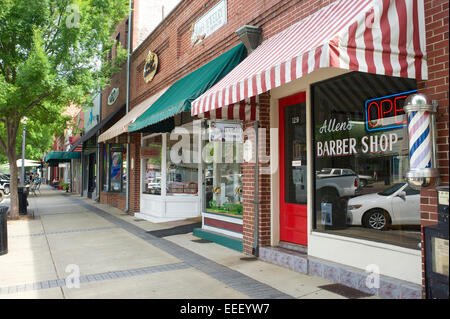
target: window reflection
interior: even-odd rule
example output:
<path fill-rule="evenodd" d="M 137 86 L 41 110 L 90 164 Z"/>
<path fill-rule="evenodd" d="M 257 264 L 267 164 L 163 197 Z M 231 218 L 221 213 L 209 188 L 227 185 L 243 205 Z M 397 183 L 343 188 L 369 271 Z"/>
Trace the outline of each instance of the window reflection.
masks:
<path fill-rule="evenodd" d="M 420 241 L 420 194 L 407 185 L 405 175 L 408 168 L 408 138 L 404 121 L 403 101 L 416 87 L 415 80 L 390 77 L 356 72 L 321 82 L 313 86 L 315 167 L 315 230 L 398 245 L 418 250 Z"/>

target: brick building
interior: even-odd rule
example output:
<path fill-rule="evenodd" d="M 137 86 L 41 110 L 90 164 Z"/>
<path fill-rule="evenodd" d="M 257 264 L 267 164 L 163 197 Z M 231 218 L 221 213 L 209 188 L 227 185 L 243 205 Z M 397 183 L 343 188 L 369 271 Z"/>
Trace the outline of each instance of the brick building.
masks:
<path fill-rule="evenodd" d="M 275 1 L 206 0 L 202 1 L 181 1 L 138 47 L 134 34 L 130 67 L 129 113 L 120 113 L 102 130 L 102 154 L 121 155 L 122 174 L 119 192 L 101 192 L 100 201 L 153 221 L 182 218 L 173 211 L 191 210 L 185 217 L 202 216 L 204 226 L 193 234 L 301 272 L 319 276 L 387 298 L 420 298 L 423 284 L 423 241 L 420 227 L 436 222 L 436 193 L 433 189 L 416 192 L 405 183 L 405 174 L 408 169 L 408 144 L 407 121 L 401 110 L 406 97 L 417 92 L 426 94 L 438 102 L 437 131 L 437 164 L 443 186 L 448 184 L 448 4 L 438 0 L 412 1 L 320 1 L 310 0 Z M 244 157 L 250 153 L 250 160 L 222 167 L 201 163 L 197 166 L 184 166 L 183 174 L 178 164 L 168 161 L 171 142 L 168 134 L 174 126 L 190 129 L 197 118 L 210 130 L 212 123 L 241 129 L 247 133 L 242 142 Z M 157 109 L 175 87 L 197 71 L 218 61 L 242 42 L 236 31 L 246 25 L 260 27 L 262 44 L 255 49 L 248 47 L 248 57 L 227 75 L 223 74 L 213 86 L 201 91 L 192 101 L 192 113 L 181 110 L 148 125 L 137 125 L 152 116 L 152 108 Z M 126 65 L 102 94 L 102 118 L 109 116 L 113 109 L 126 104 Z M 146 81 L 149 52 L 156 54 L 158 65 L 153 79 Z M 119 96 L 111 108 L 105 106 L 111 90 L 119 88 Z M 365 280 L 372 274 L 380 274 L 379 286 L 369 286 Z M 186 184 L 195 185 L 195 194 L 172 189 L 172 185 L 183 188 Z M 255 160 L 255 122 L 258 128 L 258 161 Z M 246 117 L 246 106 L 256 107 L 256 117 Z M 376 205 L 364 211 L 371 201 L 389 203 L 390 208 Z M 220 170 L 227 170 L 233 181 L 225 182 Z M 99 172 L 112 169 L 101 160 Z M 201 137 L 198 145 L 207 147 L 208 140 Z M 125 21 L 117 30 L 124 35 Z M 230 204 L 226 210 L 219 202 Z M 230 213 L 236 208 L 240 214 Z"/>

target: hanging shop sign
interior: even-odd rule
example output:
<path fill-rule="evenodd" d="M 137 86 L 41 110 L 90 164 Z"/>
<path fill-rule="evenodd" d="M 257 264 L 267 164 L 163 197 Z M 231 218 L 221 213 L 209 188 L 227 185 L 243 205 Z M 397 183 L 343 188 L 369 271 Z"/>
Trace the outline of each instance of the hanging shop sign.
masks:
<path fill-rule="evenodd" d="M 222 122 L 210 121 L 209 134 L 209 142 L 243 142 L 243 134 L 242 125 L 239 123 Z"/>
<path fill-rule="evenodd" d="M 108 105 L 113 105 L 116 101 L 119 95 L 119 88 L 114 88 L 111 92 L 108 97 Z"/>
<path fill-rule="evenodd" d="M 191 42 L 193 46 L 197 44 L 210 35 L 216 31 L 221 27 L 227 23 L 227 1 L 223 0 L 217 4 L 191 26 Z"/>
<path fill-rule="evenodd" d="M 392 129 L 407 126 L 407 121 L 404 109 L 403 108 L 405 100 L 410 94 L 417 92 L 416 90 L 405 92 L 376 98 L 365 101 L 365 115 L 366 131 L 375 131 Z"/>
<path fill-rule="evenodd" d="M 148 83 L 153 80 L 154 77 L 157 71 L 158 65 L 158 58 L 157 54 L 151 51 L 150 50 L 146 58 L 144 67 L 143 76 L 146 83 Z"/>

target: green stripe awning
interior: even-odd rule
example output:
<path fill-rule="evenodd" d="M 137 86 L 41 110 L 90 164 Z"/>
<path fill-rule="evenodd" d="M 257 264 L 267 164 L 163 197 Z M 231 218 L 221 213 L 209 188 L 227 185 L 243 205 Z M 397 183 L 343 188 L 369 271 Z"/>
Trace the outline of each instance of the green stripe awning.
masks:
<path fill-rule="evenodd" d="M 213 86 L 241 62 L 247 55 L 247 50 L 243 44 L 240 44 L 191 73 L 176 82 L 133 123 L 129 125 L 128 132 L 138 131 L 174 116 L 182 112 L 190 111 L 192 102 Z"/>

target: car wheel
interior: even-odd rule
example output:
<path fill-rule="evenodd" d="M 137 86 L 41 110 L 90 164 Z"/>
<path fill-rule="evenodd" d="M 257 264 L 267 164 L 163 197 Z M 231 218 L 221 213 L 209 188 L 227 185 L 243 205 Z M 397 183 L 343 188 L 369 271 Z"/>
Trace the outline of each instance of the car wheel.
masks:
<path fill-rule="evenodd" d="M 389 224 L 389 214 L 385 211 L 380 209 L 376 209 L 371 211 L 370 211 L 364 215 L 364 226 L 365 226 L 372 229 L 379 230 L 385 230 L 388 228 Z"/>
<path fill-rule="evenodd" d="M 364 179 L 360 179 L 361 187 L 366 187 L 368 183 L 368 181 Z"/>
<path fill-rule="evenodd" d="M 10 192 L 9 187 L 10 186 L 5 186 L 3 191 L 5 195 L 9 195 Z"/>

